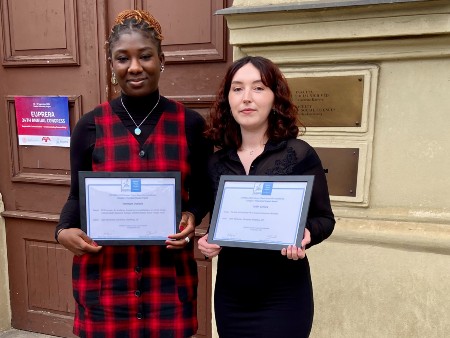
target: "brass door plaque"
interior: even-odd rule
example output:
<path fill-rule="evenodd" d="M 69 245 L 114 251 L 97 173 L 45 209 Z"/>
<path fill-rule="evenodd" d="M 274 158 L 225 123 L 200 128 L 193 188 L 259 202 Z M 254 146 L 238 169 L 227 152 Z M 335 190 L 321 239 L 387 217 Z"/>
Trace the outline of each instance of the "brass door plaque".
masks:
<path fill-rule="evenodd" d="M 307 127 L 361 127 L 364 86 L 364 80 L 362 75 L 353 75 L 351 76 L 302 77 L 287 79 L 291 89 L 294 102 L 299 108 L 300 121 Z"/>
<path fill-rule="evenodd" d="M 329 191 L 330 195 L 337 196 L 342 196 L 355 197 L 356 195 L 358 170 L 359 148 L 336 148 L 314 147 L 321 160 L 327 179 Z"/>

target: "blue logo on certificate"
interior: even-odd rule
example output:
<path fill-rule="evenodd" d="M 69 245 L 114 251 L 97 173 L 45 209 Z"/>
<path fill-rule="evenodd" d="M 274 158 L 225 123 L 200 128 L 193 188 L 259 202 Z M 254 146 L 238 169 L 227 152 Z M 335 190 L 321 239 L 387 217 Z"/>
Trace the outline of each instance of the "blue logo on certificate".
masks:
<path fill-rule="evenodd" d="M 253 190 L 253 194 L 262 195 L 271 195 L 272 193 L 273 186 L 273 182 L 256 182 L 254 185 Z"/>
<path fill-rule="evenodd" d="M 121 182 L 121 190 L 122 192 L 126 192 L 130 191 L 131 186 L 130 185 L 130 179 L 122 179 Z"/>
<path fill-rule="evenodd" d="M 263 186 L 263 182 L 258 182 L 254 184 L 253 190 L 253 194 L 258 194 L 258 195 L 262 193 Z"/>
<path fill-rule="evenodd" d="M 131 192 L 141 192 L 141 179 L 131 179 Z"/>
<path fill-rule="evenodd" d="M 262 193 L 260 194 L 265 195 L 271 195 L 273 187 L 273 182 L 264 182 L 262 189 Z"/>

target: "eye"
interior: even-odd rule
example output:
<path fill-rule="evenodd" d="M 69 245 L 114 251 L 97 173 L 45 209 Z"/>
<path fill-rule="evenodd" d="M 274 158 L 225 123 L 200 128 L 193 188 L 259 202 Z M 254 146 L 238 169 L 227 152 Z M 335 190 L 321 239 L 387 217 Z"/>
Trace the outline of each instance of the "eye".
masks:
<path fill-rule="evenodd" d="M 120 63 L 123 63 L 127 61 L 128 61 L 128 57 L 124 56 L 118 56 L 117 58 L 116 56 L 116 60 Z"/>
<path fill-rule="evenodd" d="M 255 85 L 253 89 L 255 91 L 263 91 L 267 88 L 263 85 Z"/>
<path fill-rule="evenodd" d="M 232 90 L 234 92 L 238 92 L 242 90 L 242 88 L 240 87 L 232 87 L 231 91 Z"/>
<path fill-rule="evenodd" d="M 141 59 L 146 60 L 146 61 L 151 59 L 152 57 L 153 56 L 149 54 L 145 54 L 141 56 Z"/>

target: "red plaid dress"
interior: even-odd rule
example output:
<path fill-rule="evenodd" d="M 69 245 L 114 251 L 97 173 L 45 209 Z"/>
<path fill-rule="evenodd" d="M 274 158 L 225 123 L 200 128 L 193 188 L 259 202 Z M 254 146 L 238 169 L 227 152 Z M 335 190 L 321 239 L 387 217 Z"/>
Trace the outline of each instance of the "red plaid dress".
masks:
<path fill-rule="evenodd" d="M 197 329 L 196 307 L 197 269 L 193 254 L 192 244 L 183 250 L 169 250 L 162 246 L 104 246 L 100 253 L 95 255 L 86 254 L 80 257 L 75 256 L 73 264 L 73 287 L 76 304 L 76 311 L 74 323 L 74 333 L 81 337 L 131 337 L 167 337 L 180 338 L 194 335 Z M 96 132 L 96 142 L 93 154 L 93 171 L 181 171 L 182 185 L 189 173 L 189 166 L 187 160 L 187 144 L 185 132 L 185 114 L 183 105 L 171 101 L 164 111 L 153 132 L 144 145 L 140 146 L 136 139 L 129 133 L 120 120 L 112 111 L 109 103 L 102 104 L 102 113 L 95 116 Z M 187 191 L 183 188 L 182 194 L 183 202 L 187 200 Z"/>

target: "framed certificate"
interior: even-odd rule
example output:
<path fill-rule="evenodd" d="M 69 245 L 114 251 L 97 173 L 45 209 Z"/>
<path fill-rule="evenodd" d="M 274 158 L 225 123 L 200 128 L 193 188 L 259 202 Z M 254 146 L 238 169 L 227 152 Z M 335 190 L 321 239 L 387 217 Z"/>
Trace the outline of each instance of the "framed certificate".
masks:
<path fill-rule="evenodd" d="M 181 177 L 179 172 L 87 172 L 83 171 L 79 173 L 80 197 L 81 229 L 100 245 L 164 245 L 168 235 L 177 233 L 178 225 L 181 219 Z"/>
<path fill-rule="evenodd" d="M 208 242 L 224 246 L 264 249 L 279 250 L 290 245 L 301 246 L 310 202 L 314 176 L 255 176 L 221 175 L 209 231 Z"/>

